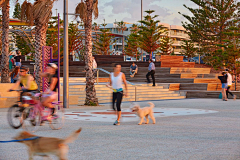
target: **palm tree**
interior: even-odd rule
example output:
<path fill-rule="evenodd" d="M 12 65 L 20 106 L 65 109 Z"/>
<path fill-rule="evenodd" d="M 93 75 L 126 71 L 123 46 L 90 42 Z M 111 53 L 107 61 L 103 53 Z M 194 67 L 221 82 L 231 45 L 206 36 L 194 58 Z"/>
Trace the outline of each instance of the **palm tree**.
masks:
<path fill-rule="evenodd" d="M 48 23 L 52 15 L 52 12 L 53 4 L 55 0 L 37 0 L 32 4 L 26 1 L 22 4 L 21 9 L 21 19 L 26 21 L 27 22 L 31 25 L 35 24 L 35 44 L 34 42 L 35 49 L 35 53 L 34 58 L 35 56 L 36 72 L 36 76 L 35 74 L 36 81 L 40 89 L 41 85 L 41 79 L 40 74 L 42 71 L 42 46 L 46 46 L 46 32 L 48 28 Z"/>
<path fill-rule="evenodd" d="M 86 80 L 86 94 L 85 105 L 98 105 L 98 100 L 96 97 L 96 92 L 94 84 L 95 80 L 92 68 L 92 14 L 94 14 L 95 20 L 98 16 L 98 0 L 85 0 L 85 2 L 82 0 L 80 1 L 82 2 L 78 4 L 75 10 L 76 16 L 77 19 L 78 15 L 83 22 L 84 22 L 85 34 L 85 60 Z"/>
<path fill-rule="evenodd" d="M 2 9 L 2 51 L 1 68 L 1 83 L 10 83 L 9 74 L 9 8 L 10 8 L 9 4 L 9 0 L 0 0 L 0 4 Z"/>
<path fill-rule="evenodd" d="M 118 30 L 122 32 L 122 52 L 124 56 L 124 39 L 123 30 L 124 32 L 127 28 L 124 22 L 122 20 L 121 22 L 117 22 L 117 26 Z"/>

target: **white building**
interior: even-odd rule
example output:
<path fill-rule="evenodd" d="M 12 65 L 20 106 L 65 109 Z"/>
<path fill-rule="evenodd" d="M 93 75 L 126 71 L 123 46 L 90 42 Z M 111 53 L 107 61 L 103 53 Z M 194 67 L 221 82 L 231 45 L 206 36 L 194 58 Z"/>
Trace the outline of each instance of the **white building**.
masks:
<path fill-rule="evenodd" d="M 182 49 L 181 46 L 183 40 L 189 40 L 189 37 L 184 27 L 175 25 L 170 25 L 166 23 L 160 23 L 157 25 L 161 25 L 164 27 L 168 30 L 168 36 L 172 39 L 173 45 L 172 43 L 174 54 L 182 54 L 180 53 Z M 110 50 L 114 50 L 114 54 L 115 53 L 117 52 L 121 54 L 122 52 L 122 36 L 124 36 L 124 40 L 127 40 L 127 37 L 130 33 L 130 27 L 132 27 L 132 24 L 127 23 L 125 24 L 127 28 L 123 33 L 117 29 L 117 24 L 113 23 L 109 23 L 105 28 L 110 30 L 113 34 L 115 37 L 114 39 L 115 43 L 112 43 L 114 44 L 110 46 Z M 124 43 L 125 47 L 127 45 L 125 41 Z M 102 28 L 104 27 L 99 27 Z"/>

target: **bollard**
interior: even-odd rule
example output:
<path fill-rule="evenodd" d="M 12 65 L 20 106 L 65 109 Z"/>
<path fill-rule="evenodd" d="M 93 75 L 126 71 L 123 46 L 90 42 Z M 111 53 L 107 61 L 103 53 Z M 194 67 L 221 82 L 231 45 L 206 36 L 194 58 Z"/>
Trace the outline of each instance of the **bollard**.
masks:
<path fill-rule="evenodd" d="M 98 85 L 99 77 L 99 69 L 97 69 L 97 83 Z"/>

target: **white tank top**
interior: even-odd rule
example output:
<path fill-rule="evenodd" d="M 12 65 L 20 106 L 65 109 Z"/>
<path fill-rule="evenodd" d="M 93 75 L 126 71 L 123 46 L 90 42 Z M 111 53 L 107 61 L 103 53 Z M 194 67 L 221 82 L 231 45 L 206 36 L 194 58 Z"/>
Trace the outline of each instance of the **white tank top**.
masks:
<path fill-rule="evenodd" d="M 111 73 L 111 77 L 112 87 L 114 89 L 118 89 L 123 88 L 123 87 L 122 72 L 120 72 L 117 77 L 114 77 L 114 73 Z"/>

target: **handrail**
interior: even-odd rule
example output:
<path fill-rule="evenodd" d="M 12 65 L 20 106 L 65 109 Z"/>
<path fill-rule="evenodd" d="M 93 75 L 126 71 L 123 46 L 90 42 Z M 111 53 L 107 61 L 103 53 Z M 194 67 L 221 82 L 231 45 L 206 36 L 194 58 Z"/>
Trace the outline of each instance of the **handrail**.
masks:
<path fill-rule="evenodd" d="M 109 76 L 110 74 L 110 72 L 102 68 L 96 68 L 97 70 L 97 83 L 98 85 L 99 72 L 99 70 L 103 72 L 108 74 Z M 126 80 L 127 83 L 131 85 L 135 85 L 135 84 Z"/>

